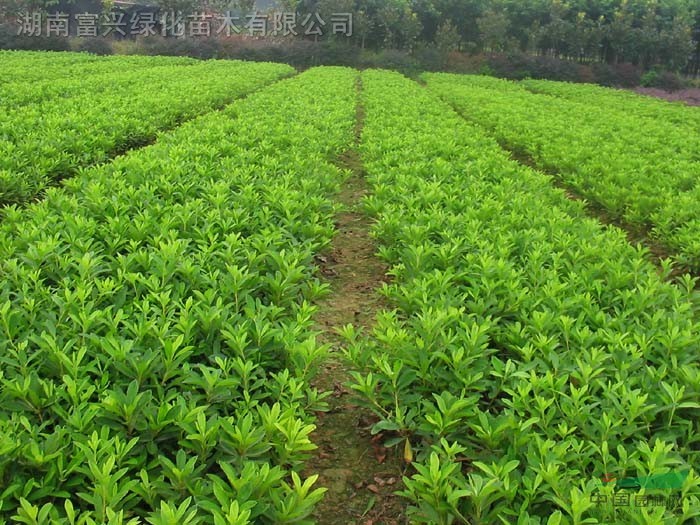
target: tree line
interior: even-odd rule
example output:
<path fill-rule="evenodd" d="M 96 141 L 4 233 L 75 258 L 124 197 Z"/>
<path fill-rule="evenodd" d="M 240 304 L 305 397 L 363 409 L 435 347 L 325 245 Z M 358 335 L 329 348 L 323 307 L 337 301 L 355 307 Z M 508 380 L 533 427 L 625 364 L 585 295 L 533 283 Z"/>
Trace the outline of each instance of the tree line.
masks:
<path fill-rule="evenodd" d="M 632 64 L 646 70 L 655 67 L 696 76 L 700 73 L 700 0 L 136 0 L 136 4 L 153 4 L 164 10 L 191 12 L 201 9 L 220 11 L 235 9 L 243 13 L 254 13 L 263 3 L 266 9 L 304 14 L 317 13 L 329 20 L 332 13 L 352 13 L 353 35 L 342 40 L 360 48 L 370 50 L 394 49 L 411 52 L 424 48 L 434 48 L 444 52 L 453 51 L 498 54 L 521 53 L 582 63 Z M 6 0 L 6 6 L 47 8 L 76 0 Z M 113 0 L 102 0 L 106 8 Z M 311 38 L 301 34 L 296 38 Z"/>
<path fill-rule="evenodd" d="M 281 6 L 301 12 L 352 12 L 354 23 L 353 43 L 361 47 L 373 49 L 389 48 L 412 50 L 420 46 L 431 45 L 444 49 L 471 52 L 501 53 L 520 52 L 581 62 L 631 63 L 647 69 L 657 65 L 669 70 L 697 74 L 700 60 L 700 0 L 389 0 L 286 0 Z"/>

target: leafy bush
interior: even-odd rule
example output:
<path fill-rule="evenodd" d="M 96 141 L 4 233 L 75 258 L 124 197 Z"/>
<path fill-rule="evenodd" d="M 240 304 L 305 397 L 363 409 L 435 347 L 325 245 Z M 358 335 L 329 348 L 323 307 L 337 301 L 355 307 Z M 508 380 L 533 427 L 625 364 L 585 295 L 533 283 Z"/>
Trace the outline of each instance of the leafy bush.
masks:
<path fill-rule="evenodd" d="M 75 50 L 77 51 L 86 52 L 97 55 L 111 55 L 113 52 L 110 40 L 103 38 L 78 38 L 75 44 Z"/>
<path fill-rule="evenodd" d="M 10 26 L 6 24 L 0 23 L 0 49 L 11 49 L 10 41 L 14 39 L 16 35 L 16 31 L 12 31 Z"/>
<path fill-rule="evenodd" d="M 136 40 L 136 48 L 140 54 L 144 54 L 158 56 L 185 56 L 202 59 L 218 58 L 220 51 L 220 43 L 218 39 L 212 38 L 167 38 L 159 36 L 149 36 L 140 38 Z"/>
<path fill-rule="evenodd" d="M 448 52 L 439 48 L 436 46 L 422 46 L 414 51 L 413 55 L 421 70 L 426 71 L 440 71 L 444 70 L 447 64 L 448 56 Z"/>
<path fill-rule="evenodd" d="M 656 83 L 658 79 L 659 75 L 658 70 L 651 69 L 653 70 L 648 71 L 644 74 L 642 76 L 640 80 L 640 86 L 647 87 L 656 87 Z"/>
<path fill-rule="evenodd" d="M 554 58 L 548 57 L 535 57 L 531 61 L 532 78 L 544 78 L 561 81 L 581 81 L 580 67 L 575 63 Z"/>
<path fill-rule="evenodd" d="M 606 86 L 618 87 L 634 87 L 639 85 L 641 77 L 641 71 L 638 67 L 631 64 L 616 64 L 594 63 L 591 67 L 596 83 Z"/>
<path fill-rule="evenodd" d="M 678 74 L 668 71 L 656 69 L 652 69 L 643 75 L 640 81 L 640 85 L 644 87 L 653 87 L 670 91 L 676 91 L 686 87 L 686 82 Z"/>
<path fill-rule="evenodd" d="M 13 50 L 44 51 L 70 51 L 70 43 L 68 39 L 53 36 L 51 37 L 40 36 L 36 37 L 17 35 L 17 28 L 7 23 L 0 22 L 0 49 Z"/>
<path fill-rule="evenodd" d="M 460 73 L 487 74 L 495 76 L 495 74 L 488 65 L 488 56 L 481 54 L 471 54 L 453 51 L 449 53 L 448 52 L 445 70 Z M 486 67 L 488 69 L 488 73 L 484 72 Z"/>
<path fill-rule="evenodd" d="M 141 49 L 141 47 L 136 40 L 126 39 L 115 39 L 110 42 L 114 54 L 119 55 L 139 55 L 144 54 Z"/>
<path fill-rule="evenodd" d="M 317 51 L 320 64 L 327 65 L 356 66 L 360 53 L 360 49 L 356 46 L 349 45 L 336 40 L 332 40 L 325 42 L 319 46 Z"/>
<path fill-rule="evenodd" d="M 400 50 L 392 49 L 386 49 L 378 52 L 364 51 L 360 54 L 359 62 L 359 66 L 363 68 L 374 68 L 395 70 L 410 75 L 416 75 L 420 70 L 418 61 L 408 53 Z"/>
<path fill-rule="evenodd" d="M 580 65 L 578 71 L 578 77 L 575 82 L 583 83 L 592 84 L 596 83 L 595 75 L 591 66 L 589 65 Z"/>
<path fill-rule="evenodd" d="M 532 77 L 531 64 L 525 55 L 519 54 L 513 54 L 509 55 L 501 54 L 489 56 L 488 64 L 489 68 L 493 71 L 495 76 L 510 79 L 517 80 Z"/>
<path fill-rule="evenodd" d="M 320 65 L 342 65 L 353 66 L 358 64 L 360 49 L 338 41 L 325 41 L 317 42 L 288 38 L 257 40 L 239 37 L 186 39 L 163 38 L 158 36 L 128 41 L 115 42 L 114 47 L 119 53 L 176 56 L 188 56 L 202 59 L 213 58 L 285 63 L 298 68 L 307 68 Z"/>
<path fill-rule="evenodd" d="M 550 57 L 532 56 L 518 53 L 512 54 L 502 54 L 492 55 L 487 57 L 489 69 L 493 75 L 503 78 L 518 80 L 525 78 L 541 78 L 564 81 L 581 81 L 585 73 L 581 66 L 572 62 Z"/>
<path fill-rule="evenodd" d="M 70 41 L 66 38 L 52 36 L 50 37 L 41 36 L 37 37 L 19 36 L 7 33 L 0 37 L 1 48 L 6 49 L 36 51 L 71 51 Z"/>

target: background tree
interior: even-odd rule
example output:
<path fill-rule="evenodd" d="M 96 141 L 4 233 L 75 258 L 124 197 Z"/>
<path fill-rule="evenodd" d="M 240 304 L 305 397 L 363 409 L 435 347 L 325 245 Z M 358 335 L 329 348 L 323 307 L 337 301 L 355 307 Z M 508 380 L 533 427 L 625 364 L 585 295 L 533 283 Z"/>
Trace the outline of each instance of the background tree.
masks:
<path fill-rule="evenodd" d="M 695 45 L 692 39 L 693 31 L 691 23 L 692 18 L 689 13 L 679 13 L 667 27 L 662 30 L 659 37 L 659 53 L 661 56 L 661 61 L 673 71 L 679 71 L 688 63 Z"/>
<path fill-rule="evenodd" d="M 440 51 L 447 52 L 458 50 L 460 46 L 460 36 L 458 30 L 449 20 L 440 24 L 435 35 L 435 44 Z"/>
<path fill-rule="evenodd" d="M 575 33 L 573 24 L 569 20 L 570 12 L 568 6 L 559 0 L 555 0 L 550 4 L 549 23 L 543 29 L 544 37 L 549 53 L 553 56 L 558 57 L 569 54 L 571 50 L 576 48 L 574 38 Z"/>
<path fill-rule="evenodd" d="M 490 9 L 477 19 L 477 25 L 479 29 L 479 36 L 483 45 L 486 50 L 491 52 L 504 51 L 507 46 L 510 24 L 509 20 L 504 12 Z"/>

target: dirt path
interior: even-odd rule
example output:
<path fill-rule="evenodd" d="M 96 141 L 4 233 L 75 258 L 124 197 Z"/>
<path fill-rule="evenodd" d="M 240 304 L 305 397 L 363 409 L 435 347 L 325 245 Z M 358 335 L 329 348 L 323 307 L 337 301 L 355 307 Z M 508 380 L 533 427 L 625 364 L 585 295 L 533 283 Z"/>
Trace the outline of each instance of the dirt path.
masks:
<path fill-rule="evenodd" d="M 385 449 L 378 441 L 373 440 L 369 430 L 374 421 L 370 412 L 354 405 L 353 394 L 343 385 L 350 380 L 349 368 L 340 352 L 342 342 L 335 329 L 350 324 L 370 331 L 377 311 L 381 306 L 381 298 L 377 292 L 384 280 L 386 268 L 375 255 L 376 247 L 369 235 L 371 220 L 360 210 L 360 201 L 368 191 L 358 153 L 355 148 L 340 157 L 338 164 L 353 172 L 336 198 L 345 208 L 336 218 L 337 232 L 330 250 L 317 258 L 321 272 L 331 286 L 331 294 L 320 303 L 316 320 L 322 333 L 321 340 L 333 346 L 330 357 L 321 368 L 313 385 L 321 390 L 333 392 L 328 401 L 330 410 L 320 414 L 312 438 L 319 447 L 314 457 L 307 463 L 306 472 L 319 474 L 318 485 L 329 488 L 323 500 L 317 507 L 313 517 L 321 525 L 397 525 L 403 522 L 403 502 L 392 493 L 402 488 L 403 467 L 394 450 Z M 360 137 L 363 117 L 362 108 L 358 108 L 356 142 Z"/>

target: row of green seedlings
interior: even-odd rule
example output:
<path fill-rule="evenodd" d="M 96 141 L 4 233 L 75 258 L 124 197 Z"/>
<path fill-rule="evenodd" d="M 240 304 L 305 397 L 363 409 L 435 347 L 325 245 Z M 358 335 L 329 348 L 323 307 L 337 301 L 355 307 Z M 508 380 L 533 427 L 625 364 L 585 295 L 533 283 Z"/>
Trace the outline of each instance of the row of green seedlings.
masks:
<path fill-rule="evenodd" d="M 184 525 L 303 524 L 325 490 L 313 486 L 316 476 L 303 479 L 298 473 L 314 446 L 310 439 L 315 411 L 324 409 L 325 399 L 308 382 L 328 348 L 315 340 L 312 302 L 328 290 L 315 276 L 313 256 L 331 242 L 336 207 L 331 197 L 347 174 L 328 161 L 352 144 L 356 101 L 354 70 L 321 67 L 272 85 L 221 111 L 194 120 L 150 146 L 89 171 L 48 192 L 45 200 L 26 209 L 23 218 L 0 224 L 0 523 L 51 524 L 123 524 Z"/>
<path fill-rule="evenodd" d="M 519 82 L 519 85 L 534 93 L 538 93 L 556 96 L 565 99 L 592 105 L 604 109 L 611 109 L 624 112 L 635 116 L 670 122 L 677 126 L 685 128 L 691 133 L 697 133 L 700 128 L 700 108 L 687 105 L 681 102 L 671 102 L 637 94 L 631 91 L 609 88 L 592 84 L 582 84 L 544 80 L 527 79 Z"/>
<path fill-rule="evenodd" d="M 94 96 L 123 92 L 130 88 L 144 86 L 153 83 L 159 85 L 159 75 L 168 76 L 169 70 L 158 71 L 162 68 L 199 63 L 191 59 L 191 62 L 183 62 L 167 57 L 141 57 L 137 56 L 115 57 L 114 59 L 81 63 L 73 68 L 73 74 L 67 77 L 62 74 L 62 70 L 54 71 L 44 63 L 30 56 L 13 64 L 17 69 L 17 78 L 0 84 L 0 107 L 3 111 L 3 120 L 9 119 L 9 113 L 32 110 L 21 106 L 44 104 L 50 101 L 52 105 L 68 98 L 87 95 Z M 22 74 L 25 71 L 42 74 L 34 80 L 28 81 Z M 48 106 L 42 106 L 45 112 Z"/>
<path fill-rule="evenodd" d="M 700 269 L 700 215 L 696 204 L 700 198 L 700 187 L 697 183 L 697 176 L 700 171 L 700 135 L 670 122 L 640 117 L 626 111 L 624 102 L 601 107 L 550 96 L 530 93 L 518 85 L 495 79 L 483 80 L 479 77 L 431 74 L 424 77 L 430 89 L 455 107 L 462 115 L 487 129 L 500 142 L 520 155 L 525 155 L 539 167 L 556 172 L 561 180 L 615 219 L 625 221 L 641 232 L 655 238 L 668 248 L 682 266 L 695 270 Z"/>
<path fill-rule="evenodd" d="M 113 71 L 115 67 L 138 68 L 152 67 L 162 65 L 177 65 L 198 64 L 198 60 L 185 57 L 140 56 L 101 56 L 85 53 L 0 50 L 0 84 L 19 82 L 44 82 L 49 78 L 57 80 L 63 80 L 72 78 L 82 75 L 88 75 Z"/>
<path fill-rule="evenodd" d="M 238 97 L 281 78 L 293 74 L 293 68 L 282 64 L 211 61 L 197 65 L 156 67 L 155 71 L 131 74 L 130 80 L 105 93 L 94 87 L 102 83 L 105 79 L 89 76 L 81 82 L 81 92 L 72 97 L 46 100 L 7 111 L 0 119 L 0 206 L 26 203 L 57 179 L 73 176 L 85 167 L 108 160 L 116 154 L 152 141 L 160 131 L 224 105 Z M 29 94 L 34 88 L 30 83 L 26 89 Z"/>
<path fill-rule="evenodd" d="M 416 469 L 404 478 L 410 523 L 475 524 L 689 523 L 700 516 L 698 465 L 700 370 L 697 362 L 700 300 L 689 275 L 679 285 L 669 284 L 646 259 L 645 249 L 629 245 L 623 232 L 587 217 L 583 205 L 553 187 L 549 177 L 510 160 L 492 139 L 468 123 L 435 96 L 397 73 L 368 71 L 362 77 L 365 116 L 361 150 L 372 191 L 364 205 L 377 222 L 373 230 L 394 280 L 382 289 L 393 308 L 381 312 L 370 335 L 346 326 L 347 354 L 357 368 L 352 385 L 378 419 L 372 430 L 400 448 Z M 612 503 L 625 501 L 608 477 L 654 476 L 672 472 L 687 475 L 675 491 L 627 491 L 628 507 Z M 661 505 L 635 507 L 633 502 L 650 495 L 670 498 Z"/>

